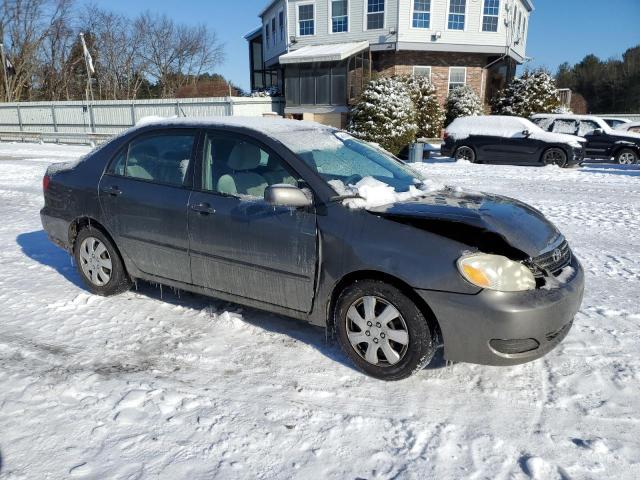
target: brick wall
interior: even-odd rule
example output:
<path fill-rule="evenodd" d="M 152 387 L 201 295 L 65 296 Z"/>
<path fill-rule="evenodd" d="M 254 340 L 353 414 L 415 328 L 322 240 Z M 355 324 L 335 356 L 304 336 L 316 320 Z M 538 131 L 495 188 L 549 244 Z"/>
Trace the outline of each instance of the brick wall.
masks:
<path fill-rule="evenodd" d="M 397 52 L 372 52 L 373 71 L 382 75 L 412 75 L 414 66 L 431 66 L 431 80 L 436 87 L 439 101 L 443 106 L 448 92 L 449 66 L 455 66 L 466 67 L 466 83 L 477 92 L 484 104 L 490 100 L 485 98 L 485 90 L 486 78 L 482 79 L 486 72 L 483 67 L 489 63 L 488 56 L 483 54 L 478 54 L 443 52 L 401 51 Z"/>

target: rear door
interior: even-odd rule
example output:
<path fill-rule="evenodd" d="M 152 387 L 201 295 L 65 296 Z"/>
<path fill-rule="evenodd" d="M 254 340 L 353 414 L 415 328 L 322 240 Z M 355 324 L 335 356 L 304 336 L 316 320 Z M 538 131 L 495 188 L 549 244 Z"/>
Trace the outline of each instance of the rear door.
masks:
<path fill-rule="evenodd" d="M 189 283 L 191 279 L 188 230 L 188 204 L 192 183 L 193 157 L 198 133 L 194 130 L 173 129 L 144 134 L 134 139 L 120 151 L 112 161 L 99 186 L 100 201 L 108 226 L 116 237 L 117 244 L 129 257 L 138 269 L 148 274 Z"/>
<path fill-rule="evenodd" d="M 221 131 L 211 131 L 205 137 L 196 178 L 196 185 L 189 204 L 189 224 L 193 283 L 219 291 L 304 312 L 311 310 L 317 261 L 317 241 L 316 216 L 313 208 L 295 209 L 268 205 L 264 200 L 264 190 L 269 184 L 286 183 L 303 186 L 303 182 L 290 168 L 283 159 L 266 146 L 249 137 Z"/>

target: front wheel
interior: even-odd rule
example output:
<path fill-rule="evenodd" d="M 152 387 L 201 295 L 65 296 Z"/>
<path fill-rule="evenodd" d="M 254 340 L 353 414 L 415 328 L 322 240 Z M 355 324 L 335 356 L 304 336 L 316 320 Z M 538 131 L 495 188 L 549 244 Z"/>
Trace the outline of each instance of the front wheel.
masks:
<path fill-rule="evenodd" d="M 394 286 L 380 281 L 370 280 L 360 280 L 349 286 L 341 293 L 336 306 L 335 319 L 338 338 L 343 350 L 361 370 L 373 377 L 389 381 L 404 379 L 426 366 L 432 359 L 436 349 L 435 338 L 424 315 L 412 300 Z"/>
<path fill-rule="evenodd" d="M 110 296 L 125 292 L 131 288 L 132 283 L 126 271 L 120 255 L 115 246 L 107 236 L 100 230 L 90 226 L 84 228 L 79 232 L 74 244 L 74 257 L 80 275 L 88 290 L 95 294 L 103 296 Z"/>
<path fill-rule="evenodd" d="M 621 165 L 628 165 L 638 163 L 638 159 L 639 159 L 638 155 L 634 150 L 625 148 L 619 151 L 616 156 L 616 162 Z"/>
<path fill-rule="evenodd" d="M 468 146 L 464 145 L 457 148 L 454 155 L 455 160 L 465 160 L 475 164 L 476 161 L 476 155 L 474 149 Z"/>
<path fill-rule="evenodd" d="M 567 167 L 567 155 L 563 149 L 554 147 L 549 149 L 544 152 L 542 160 L 545 165 L 556 165 L 562 168 Z"/>

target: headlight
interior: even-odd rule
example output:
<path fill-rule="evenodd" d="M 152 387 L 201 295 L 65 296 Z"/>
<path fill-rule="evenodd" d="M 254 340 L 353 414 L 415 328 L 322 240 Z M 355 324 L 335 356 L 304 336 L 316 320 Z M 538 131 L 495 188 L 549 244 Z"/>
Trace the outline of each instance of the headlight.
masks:
<path fill-rule="evenodd" d="M 505 292 L 512 292 L 530 290 L 535 289 L 536 285 L 534 276 L 530 269 L 518 262 L 513 261 L 503 256 L 488 254 L 478 253 L 463 256 L 457 260 L 457 264 L 458 270 L 465 279 L 478 287 Z"/>

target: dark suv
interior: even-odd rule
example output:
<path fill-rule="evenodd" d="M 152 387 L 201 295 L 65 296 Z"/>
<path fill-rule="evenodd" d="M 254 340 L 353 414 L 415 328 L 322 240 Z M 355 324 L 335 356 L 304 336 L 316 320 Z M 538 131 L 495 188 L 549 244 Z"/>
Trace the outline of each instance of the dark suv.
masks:
<path fill-rule="evenodd" d="M 585 158 L 594 159 L 600 159 L 609 161 L 613 159 L 617 164 L 631 164 L 638 163 L 640 156 L 640 134 L 614 130 L 601 118 L 594 116 L 563 114 L 535 114 L 530 119 L 541 128 L 550 132 L 577 135 L 587 140 Z"/>
<path fill-rule="evenodd" d="M 583 297 L 584 273 L 563 235 L 540 212 L 516 200 L 495 195 L 458 191 L 437 186 L 386 152 L 332 128 L 293 120 L 234 118 L 217 119 L 179 119 L 158 121 L 130 130 L 76 163 L 50 166 L 43 180 L 45 205 L 41 212 L 43 225 L 52 240 L 74 255 L 80 277 L 91 292 L 105 296 L 127 291 L 135 278 L 207 295 L 307 321 L 333 330 L 347 355 L 366 373 L 389 381 L 404 378 L 428 364 L 440 344 L 447 360 L 509 366 L 538 358 L 550 351 L 568 334 Z"/>

